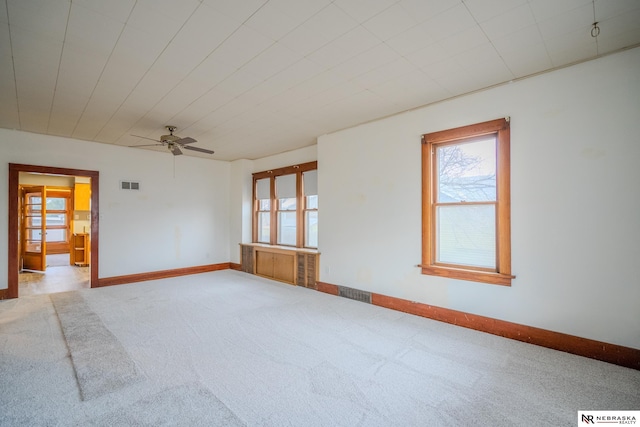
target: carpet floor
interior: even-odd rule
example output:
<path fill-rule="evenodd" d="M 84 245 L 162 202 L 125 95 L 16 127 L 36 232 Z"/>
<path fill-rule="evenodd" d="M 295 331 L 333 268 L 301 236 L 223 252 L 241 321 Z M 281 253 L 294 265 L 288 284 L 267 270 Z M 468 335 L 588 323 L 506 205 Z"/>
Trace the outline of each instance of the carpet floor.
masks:
<path fill-rule="evenodd" d="M 61 295 L 35 295 L 0 302 L 0 426 L 166 425 L 263 426 L 502 426 L 535 425 L 576 426 L 578 410 L 636 410 L 640 408 L 640 371 L 629 369 L 414 316 L 230 270 L 98 289 L 85 289 Z M 96 374 L 109 369 L 110 381 L 94 383 Z M 128 377 L 134 371 L 135 381 L 118 381 L 118 376 Z M 119 372 L 122 362 L 129 368 Z"/>

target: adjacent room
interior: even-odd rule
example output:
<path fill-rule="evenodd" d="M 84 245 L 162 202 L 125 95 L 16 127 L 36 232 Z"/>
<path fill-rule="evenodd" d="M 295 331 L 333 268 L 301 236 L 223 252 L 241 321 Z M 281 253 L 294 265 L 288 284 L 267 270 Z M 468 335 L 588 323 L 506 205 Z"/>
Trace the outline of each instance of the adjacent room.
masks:
<path fill-rule="evenodd" d="M 6 177 L 0 193 L 0 301 L 0 425 L 376 425 L 571 425 L 603 412 L 640 419 L 640 283 L 637 270 L 640 235 L 640 2 L 631 1 L 357 0 L 288 1 L 164 0 L 69 1 L 5 0 L 0 3 L 0 175 Z"/>

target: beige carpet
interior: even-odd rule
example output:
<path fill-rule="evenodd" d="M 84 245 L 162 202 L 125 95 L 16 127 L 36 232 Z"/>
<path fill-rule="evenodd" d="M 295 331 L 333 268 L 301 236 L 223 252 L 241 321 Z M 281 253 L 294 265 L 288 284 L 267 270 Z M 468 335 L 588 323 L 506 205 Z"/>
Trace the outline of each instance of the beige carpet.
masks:
<path fill-rule="evenodd" d="M 83 401 L 70 352 L 58 317 L 48 295 L 38 295 L 0 302 L 0 425 L 231 425 L 268 426 L 494 426 L 533 425 L 576 426 L 578 410 L 640 409 L 640 372 L 353 301 L 228 270 L 179 278 L 79 291 L 89 319 L 95 316 L 130 359 L 142 378 Z M 93 363 L 102 364 L 109 357 L 98 351 Z"/>

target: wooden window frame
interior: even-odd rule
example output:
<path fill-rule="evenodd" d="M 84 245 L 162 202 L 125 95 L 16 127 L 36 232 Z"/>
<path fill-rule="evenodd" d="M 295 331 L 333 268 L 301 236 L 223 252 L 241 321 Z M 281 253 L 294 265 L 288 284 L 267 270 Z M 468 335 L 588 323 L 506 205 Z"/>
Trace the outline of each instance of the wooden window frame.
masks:
<path fill-rule="evenodd" d="M 511 274 L 510 192 L 510 122 L 509 117 L 422 135 L 422 262 L 420 266 L 423 274 L 499 285 L 510 286 L 512 279 L 516 277 Z M 450 144 L 492 134 L 496 135 L 496 247 L 496 270 L 453 265 L 443 265 L 435 262 L 436 247 L 435 230 L 435 205 L 436 184 L 435 173 L 435 147 L 439 145 Z"/>
<path fill-rule="evenodd" d="M 308 211 L 309 212 L 318 212 L 318 208 L 308 208 L 307 203 L 307 197 L 303 193 L 302 198 L 303 205 L 302 210 L 303 210 L 302 215 L 304 219 L 303 230 L 303 241 L 306 245 L 306 240 L 308 228 L 309 225 L 306 220 Z M 306 248 L 317 249 L 317 247 L 309 246 L 303 246 Z"/>
<path fill-rule="evenodd" d="M 302 186 L 302 173 L 308 171 L 317 170 L 317 161 L 316 161 L 270 170 L 259 172 L 253 174 L 253 192 L 252 243 L 263 243 L 258 241 L 258 200 L 256 197 L 258 179 L 270 178 L 270 195 L 271 199 L 270 206 L 271 211 L 270 216 L 271 229 L 270 230 L 270 240 L 269 245 L 305 248 L 304 235 L 306 225 L 304 215 L 305 199 Z M 275 177 L 286 175 L 296 174 L 296 245 L 277 245 L 277 215 L 279 202 L 276 196 Z"/>

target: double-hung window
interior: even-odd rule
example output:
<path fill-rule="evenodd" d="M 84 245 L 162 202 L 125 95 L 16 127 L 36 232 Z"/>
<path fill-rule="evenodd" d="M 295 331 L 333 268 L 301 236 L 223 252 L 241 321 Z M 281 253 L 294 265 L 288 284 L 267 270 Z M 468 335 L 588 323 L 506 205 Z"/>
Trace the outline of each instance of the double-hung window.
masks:
<path fill-rule="evenodd" d="M 254 196 L 253 242 L 277 245 L 311 248 L 318 248 L 318 205 L 317 182 L 317 161 L 308 163 L 255 173 L 253 174 Z"/>
<path fill-rule="evenodd" d="M 422 273 L 427 274 L 502 285 L 511 285 L 510 223 L 510 128 L 508 119 L 500 119 L 473 125 L 423 135 L 423 238 Z"/>

